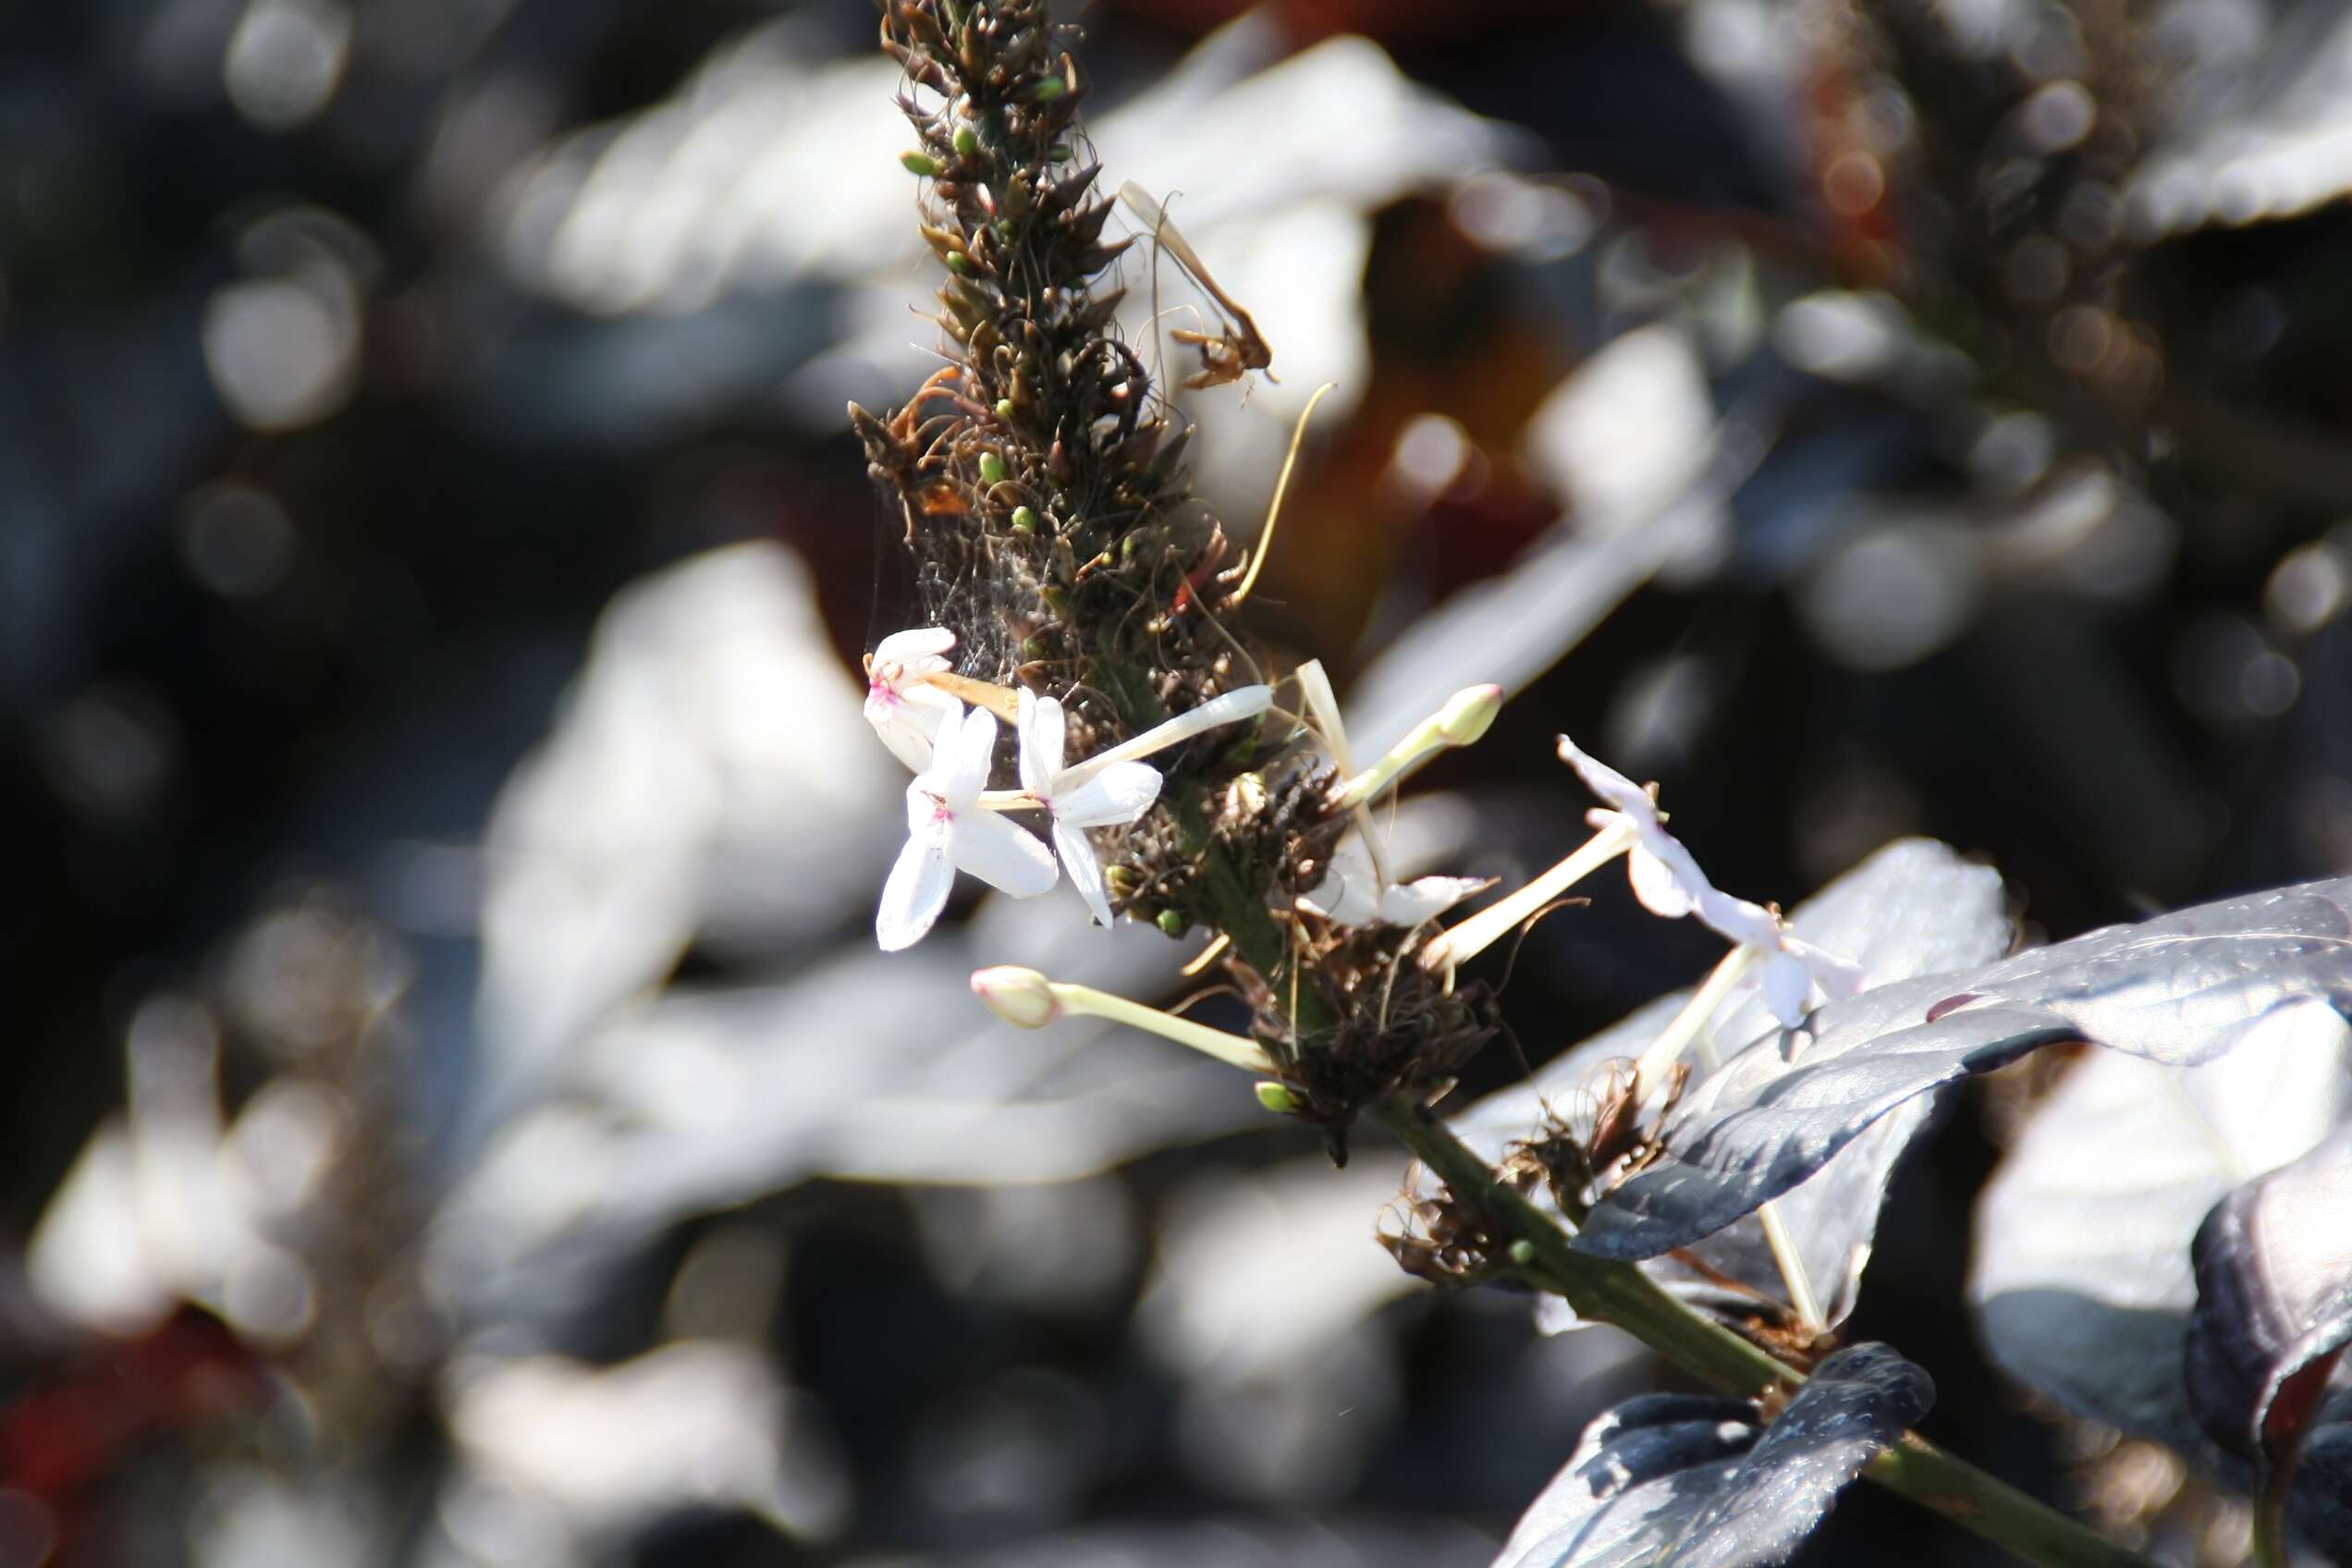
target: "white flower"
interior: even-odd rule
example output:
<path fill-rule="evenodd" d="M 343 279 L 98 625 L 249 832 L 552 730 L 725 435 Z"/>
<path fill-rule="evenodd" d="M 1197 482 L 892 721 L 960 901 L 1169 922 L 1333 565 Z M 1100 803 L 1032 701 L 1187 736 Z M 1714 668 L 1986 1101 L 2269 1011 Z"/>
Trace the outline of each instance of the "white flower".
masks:
<path fill-rule="evenodd" d="M 966 712 L 950 697 L 951 713 L 942 716 L 930 764 L 907 788 L 909 839 L 886 880 L 876 921 L 876 937 L 884 951 L 909 948 L 927 933 L 946 903 L 955 869 L 962 868 L 1018 899 L 1046 892 L 1058 879 L 1053 856 L 1039 840 L 977 804 L 987 779 L 997 732 L 996 718 L 983 709 Z"/>
<path fill-rule="evenodd" d="M 1420 925 L 1492 884 L 1490 879 L 1429 876 L 1403 884 L 1381 882 L 1360 839 L 1351 838 L 1334 852 L 1329 873 L 1314 891 L 1298 901 L 1314 913 L 1341 925 L 1380 924 L 1408 927 Z"/>
<path fill-rule="evenodd" d="M 1131 824 L 1150 809 L 1163 782 L 1158 770 L 1137 761 L 1117 761 L 1086 769 L 1086 777 L 1062 767 L 1067 722 L 1060 701 L 1022 689 L 1018 693 L 1019 766 L 1023 786 L 1050 814 L 1052 837 L 1062 863 L 1096 920 L 1108 927 L 1112 922 L 1104 876 L 1084 828 Z"/>
<path fill-rule="evenodd" d="M 949 661 L 942 655 L 955 645 L 955 634 L 945 627 L 907 630 L 884 638 L 865 662 L 870 683 L 863 712 L 886 745 L 918 774 L 931 765 L 936 736 L 949 717 L 962 713 L 962 704 L 948 692 L 924 682 L 922 676 L 949 670 Z"/>
<path fill-rule="evenodd" d="M 1863 973 L 1857 966 L 1789 934 L 1770 909 L 1719 891 L 1707 878 L 1685 846 L 1664 829 L 1650 792 L 1576 747 L 1567 736 L 1560 737 L 1559 753 L 1611 808 L 1590 810 L 1586 821 L 1598 829 L 1622 826 L 1635 836 L 1628 856 L 1629 877 L 1637 900 L 1654 913 L 1672 919 L 1696 913 L 1703 923 L 1734 943 L 1753 949 L 1760 962 L 1760 986 L 1767 1008 L 1785 1027 L 1802 1023 L 1812 990 L 1818 985 L 1826 997 L 1850 996 L 1858 990 Z"/>
<path fill-rule="evenodd" d="M 1598 830 L 1621 826 L 1635 835 L 1628 855 L 1629 878 L 1636 899 L 1652 913 L 1666 918 L 1681 918 L 1698 907 L 1702 899 L 1714 891 L 1685 846 L 1665 831 L 1650 792 L 1579 749 L 1569 737 L 1559 737 L 1559 754 L 1575 769 L 1592 791 L 1614 809 L 1591 809 L 1586 820 Z"/>
<path fill-rule="evenodd" d="M 1753 950 L 1761 959 L 1760 987 L 1766 1007 L 1783 1026 L 1794 1027 L 1803 1021 L 1813 988 L 1818 986 L 1825 997 L 1833 998 L 1856 994 L 1864 976 L 1861 968 L 1787 932 L 1775 913 L 1758 905 L 1709 888 L 1696 908 L 1701 921 L 1724 937 Z"/>

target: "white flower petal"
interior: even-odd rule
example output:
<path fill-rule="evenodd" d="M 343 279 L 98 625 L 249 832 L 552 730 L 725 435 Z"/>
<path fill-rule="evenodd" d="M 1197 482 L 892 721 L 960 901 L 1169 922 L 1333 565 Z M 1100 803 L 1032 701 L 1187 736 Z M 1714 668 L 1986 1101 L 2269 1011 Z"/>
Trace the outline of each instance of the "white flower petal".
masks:
<path fill-rule="evenodd" d="M 1430 876 L 1388 888 L 1379 899 L 1378 917 L 1386 924 L 1402 926 L 1416 926 L 1491 884 L 1489 879 Z"/>
<path fill-rule="evenodd" d="M 1015 898 L 1034 897 L 1049 889 L 1059 877 L 1053 854 L 1041 841 L 1004 818 L 986 812 L 974 810 L 958 816 L 952 851 L 954 864 Z"/>
<path fill-rule="evenodd" d="M 1051 797 L 1060 772 L 1066 737 L 1066 717 L 1059 699 L 1038 696 L 1024 687 L 1017 692 L 1018 766 L 1023 788 L 1043 800 Z"/>
<path fill-rule="evenodd" d="M 1562 734 L 1557 742 L 1560 756 L 1574 767 L 1592 792 L 1632 819 L 1635 825 L 1645 831 L 1657 827 L 1656 807 L 1646 790 L 1626 777 L 1579 749 L 1570 738 Z"/>
<path fill-rule="evenodd" d="M 1798 958 L 1825 996 L 1833 999 L 1853 996 L 1862 988 L 1865 973 L 1861 966 L 1795 937 L 1783 937 L 1783 949 Z"/>
<path fill-rule="evenodd" d="M 864 715 L 884 744 L 903 763 L 917 774 L 925 773 L 932 764 L 935 747 L 931 737 L 919 728 L 905 721 L 897 706 L 871 694 L 864 704 Z"/>
<path fill-rule="evenodd" d="M 886 880 L 876 919 L 876 932 L 881 949 L 895 952 L 915 944 L 931 929 L 947 900 L 953 876 L 949 833 L 925 831 L 912 834 Z"/>
<path fill-rule="evenodd" d="M 1156 801 L 1163 781 L 1158 770 L 1143 763 L 1127 762 L 1111 765 L 1096 777 L 1052 802 L 1056 821 L 1084 827 L 1124 825 L 1137 820 Z"/>
<path fill-rule="evenodd" d="M 1108 900 L 1107 880 L 1084 827 L 1057 817 L 1051 830 L 1062 864 L 1096 921 L 1108 928 L 1113 922 Z"/>
<path fill-rule="evenodd" d="M 1709 888 L 1698 894 L 1697 910 L 1699 920 L 1733 942 L 1756 946 L 1776 954 L 1783 950 L 1782 930 L 1776 918 L 1763 907 Z"/>
<path fill-rule="evenodd" d="M 1697 902 L 1693 892 L 1668 864 L 1645 843 L 1637 842 L 1628 852 L 1628 875 L 1635 898 L 1645 908 L 1662 918 L 1681 918 L 1691 913 Z"/>
<path fill-rule="evenodd" d="M 917 683 L 905 686 L 897 694 L 899 717 L 935 741 L 942 725 L 949 719 L 961 717 L 962 704 L 954 695 L 936 686 Z"/>
<path fill-rule="evenodd" d="M 1761 977 L 1762 997 L 1769 1011 L 1786 1027 L 1795 1027 L 1805 1019 L 1812 980 L 1805 963 L 1793 953 L 1776 952 L 1765 963 Z"/>
<path fill-rule="evenodd" d="M 930 627 L 902 631 L 883 638 L 874 650 L 873 658 L 876 666 L 891 663 L 912 666 L 919 660 L 934 659 L 952 649 L 956 643 L 955 634 L 947 628 Z M 946 668 L 946 661 L 939 658 L 934 668 Z"/>
<path fill-rule="evenodd" d="M 1367 868 L 1356 874 L 1336 866 L 1311 893 L 1301 896 L 1300 902 L 1316 913 L 1341 925 L 1364 925 L 1379 917 L 1378 901 L 1374 893 L 1375 880 Z"/>
<path fill-rule="evenodd" d="M 933 788 L 962 823 L 972 812 L 979 794 L 986 788 L 993 759 L 997 732 L 997 720 L 987 710 L 976 707 L 963 713 L 951 736 L 945 719 L 936 742 Z"/>

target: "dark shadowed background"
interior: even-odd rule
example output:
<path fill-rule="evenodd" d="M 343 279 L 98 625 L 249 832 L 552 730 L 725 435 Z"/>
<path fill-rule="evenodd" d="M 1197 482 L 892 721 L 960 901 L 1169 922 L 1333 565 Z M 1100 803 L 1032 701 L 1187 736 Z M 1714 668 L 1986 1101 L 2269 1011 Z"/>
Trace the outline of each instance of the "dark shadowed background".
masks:
<path fill-rule="evenodd" d="M 891 405 L 936 365 L 896 74 L 858 0 L 82 0 L 0 19 L 0 1564 L 766 1563 L 1479 1564 L 1597 1410 L 1658 1376 L 1613 1330 L 1538 1337 L 1523 1297 L 1430 1293 L 1372 1243 L 1403 1162 L 1368 1136 L 1341 1173 L 1229 1072 L 1145 1037 L 999 1027 L 965 993 L 975 962 L 1019 962 L 1161 998 L 1193 945 L 1085 931 L 1075 900 L 959 901 L 922 949 L 884 961 L 869 930 L 905 776 L 857 717 L 856 655 L 906 621 L 913 586 L 841 410 Z M 1486 741 L 1426 773 L 1398 823 L 1431 870 L 1522 876 L 1573 848 L 1588 802 L 1551 754 L 1562 729 L 1643 779 L 1725 888 L 1792 903 L 1892 837 L 1932 834 L 2003 870 L 2026 930 L 2053 937 L 2232 890 L 2352 868 L 2352 470 L 2343 366 L 2352 347 L 2352 17 L 2334 0 L 2178 0 L 2135 14 L 2030 0 L 1707 0 L 1473 6 L 1128 0 L 1074 10 L 1104 179 L 1149 188 L 1267 334 L 1281 380 L 1185 395 L 1198 487 L 1249 537 L 1306 396 L 1329 379 L 1251 618 L 1280 660 L 1324 659 L 1368 753 L 1462 684 L 1525 688 Z M 2035 1419 L 1983 1369 L 1959 1303 L 1973 1203 L 2015 1084 L 1961 1102 L 1900 1181 L 1856 1321 L 1937 1375 L 1933 1436 L 2037 1490 L 2145 1521 L 2195 1489 L 2157 1453 Z M 1520 1047 L 1539 1062 L 1712 962 L 1705 935 L 1646 919 L 1613 877 L 1526 938 L 1504 999 Z M 1977 1562 L 1982 1548 L 1867 1490 L 1849 1498 L 1807 1560 Z M 1133 342 L 1207 307 L 1143 239 L 1125 263 Z M 1520 1074 L 1499 1045 L 1468 1087 Z"/>

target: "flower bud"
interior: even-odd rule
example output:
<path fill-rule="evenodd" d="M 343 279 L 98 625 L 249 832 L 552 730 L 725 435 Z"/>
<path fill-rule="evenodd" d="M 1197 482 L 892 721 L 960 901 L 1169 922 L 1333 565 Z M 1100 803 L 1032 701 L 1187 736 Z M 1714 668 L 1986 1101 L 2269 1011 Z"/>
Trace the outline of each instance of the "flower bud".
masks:
<path fill-rule="evenodd" d="M 1033 509 L 1025 505 L 1015 507 L 1011 516 L 1011 526 L 1013 533 L 1018 535 L 1027 536 L 1033 533 L 1036 525 L 1036 518 Z"/>
<path fill-rule="evenodd" d="M 977 970 L 970 977 L 971 989 L 999 1017 L 1019 1027 L 1035 1029 L 1053 1021 L 1062 1011 L 1047 979 L 1038 972 L 1018 966 L 1002 965 Z"/>
<path fill-rule="evenodd" d="M 952 140 L 955 150 L 960 156 L 971 157 L 978 149 L 978 139 L 972 126 L 964 125 L 955 129 Z"/>
<path fill-rule="evenodd" d="M 935 177 L 942 171 L 942 165 L 936 159 L 919 151 L 909 151 L 900 155 L 900 162 L 910 173 L 925 178 Z"/>
<path fill-rule="evenodd" d="M 1278 1082 L 1265 1081 L 1253 1085 L 1257 1101 L 1267 1109 L 1277 1114 L 1293 1114 L 1299 1109 L 1299 1104 L 1294 1095 L 1283 1084 Z"/>
<path fill-rule="evenodd" d="M 1500 711 L 1505 694 L 1500 685 L 1488 684 L 1460 691 L 1445 704 L 1437 716 L 1437 730 L 1448 743 L 1457 746 L 1472 744 L 1485 735 Z"/>
<path fill-rule="evenodd" d="M 1001 457 L 995 453 L 982 453 L 979 461 L 979 469 L 982 479 L 987 484 L 992 485 L 1003 483 L 1009 478 L 1009 470 Z"/>

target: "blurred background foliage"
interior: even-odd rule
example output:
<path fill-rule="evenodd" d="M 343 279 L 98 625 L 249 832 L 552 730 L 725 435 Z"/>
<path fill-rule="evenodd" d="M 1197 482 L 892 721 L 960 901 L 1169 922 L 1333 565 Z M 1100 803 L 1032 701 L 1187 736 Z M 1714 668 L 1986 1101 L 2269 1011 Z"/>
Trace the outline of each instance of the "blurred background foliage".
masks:
<path fill-rule="evenodd" d="M 1074 900 L 960 902 L 963 925 L 885 964 L 868 931 L 902 778 L 856 717 L 855 657 L 908 614 L 906 569 L 840 410 L 898 399 L 934 364 L 895 79 L 858 0 L 86 0 L 0 17 L 0 946 L 10 1054 L 0 1113 L 0 1563 L 1479 1563 L 1595 1411 L 1655 1374 L 1609 1331 L 1542 1338 L 1509 1295 L 1437 1297 L 1401 1277 L 1369 1235 L 1403 1170 L 1376 1142 L 1342 1174 L 1220 1070 L 1140 1039 L 1007 1033 L 964 994 L 974 962 L 1037 962 L 1072 979 L 1171 996 L 1183 949 L 1147 931 L 1086 934 Z M 1676 827 L 1729 888 L 1792 901 L 1897 834 L 1933 833 L 2003 870 L 2027 929 L 2054 935 L 2246 887 L 2352 869 L 2352 466 L 2342 366 L 2352 345 L 2352 17 L 2337 0 L 1701 0 L 1429 6 L 1398 0 L 1107 0 L 1076 12 L 1107 176 L 1153 189 L 1273 341 L 1280 381 L 1188 397 L 1198 486 L 1246 538 L 1307 392 L 1334 379 L 1252 614 L 1277 654 L 1331 666 L 1366 752 L 1460 684 L 1498 678 L 1525 691 L 1484 744 L 1433 769 L 1399 828 L 1430 867 L 1510 876 L 1564 851 L 1586 804 L 1549 758 L 1562 728 L 1666 791 Z M 1937 1373 L 1935 1436 L 2186 1561 L 2228 1561 L 2231 1538 L 2160 1452 L 2034 1420 L 1985 1375 L 1957 1307 L 1971 1204 L 2006 1121 L 1967 1106 L 1903 1180 L 1856 1320 Z M 1527 938 L 1505 999 L 1521 1047 L 1538 1062 L 1704 967 L 1704 938 L 1645 921 L 1613 885 Z M 1859 1495 L 1812 1551 L 1961 1562 L 1978 1549 Z M 1202 304 L 1143 241 L 1126 263 L 1133 340 Z M 1523 1071 L 1497 1047 L 1474 1088 Z"/>

